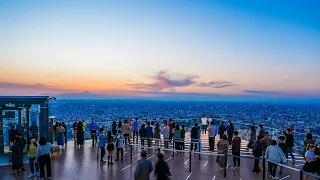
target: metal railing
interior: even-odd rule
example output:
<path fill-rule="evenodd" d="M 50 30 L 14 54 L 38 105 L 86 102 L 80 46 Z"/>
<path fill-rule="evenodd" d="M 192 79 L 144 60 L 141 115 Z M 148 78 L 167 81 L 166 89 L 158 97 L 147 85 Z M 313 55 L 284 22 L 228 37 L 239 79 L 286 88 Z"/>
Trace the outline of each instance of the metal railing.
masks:
<path fill-rule="evenodd" d="M 176 152 L 187 153 L 189 154 L 189 172 L 191 173 L 193 168 L 192 165 L 192 159 L 193 161 L 192 155 L 197 153 L 200 161 L 200 155 L 204 155 L 221 157 L 225 157 L 224 160 L 224 177 L 228 176 L 227 175 L 227 165 L 228 157 L 233 158 L 233 157 L 243 159 L 260 160 L 258 161 L 262 160 L 262 166 L 263 180 L 267 179 L 266 178 L 266 162 L 269 162 L 275 164 L 279 166 L 299 173 L 299 178 L 300 180 L 304 180 L 304 175 L 307 175 L 315 178 L 320 179 L 320 176 L 295 168 L 289 166 L 281 163 L 271 161 L 263 157 L 264 158 L 258 158 L 250 156 L 237 156 L 229 154 L 221 154 L 202 152 L 198 151 L 186 150 L 179 150 L 166 148 L 160 147 L 152 147 L 142 146 L 135 144 L 131 144 L 130 147 L 131 163 L 132 165 L 133 153 L 133 148 L 148 149 L 156 150 L 160 153 L 162 151 L 172 151 L 172 158 Z M 196 143 L 194 142 L 188 142 L 191 143 Z"/>

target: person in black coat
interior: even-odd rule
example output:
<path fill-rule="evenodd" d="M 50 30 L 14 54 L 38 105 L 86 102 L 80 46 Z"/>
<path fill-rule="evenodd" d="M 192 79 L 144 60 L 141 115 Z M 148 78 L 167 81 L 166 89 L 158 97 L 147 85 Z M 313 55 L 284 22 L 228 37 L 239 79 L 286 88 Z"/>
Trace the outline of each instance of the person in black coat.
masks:
<path fill-rule="evenodd" d="M 142 124 L 140 129 L 139 132 L 141 144 L 141 146 L 144 146 L 144 143 L 147 135 L 147 131 L 145 127 L 145 124 Z"/>
<path fill-rule="evenodd" d="M 154 175 L 155 175 L 157 180 L 167 180 L 171 179 L 168 177 L 171 176 L 170 169 L 167 164 L 164 160 L 164 155 L 160 153 L 159 153 L 157 157 L 158 157 L 158 161 L 155 166 L 155 168 Z"/>
<path fill-rule="evenodd" d="M 84 141 L 84 132 L 82 127 L 83 125 L 82 121 L 79 121 L 78 125 L 77 126 L 77 144 L 78 146 L 83 145 Z"/>
<path fill-rule="evenodd" d="M 21 147 L 21 141 L 20 137 L 16 137 L 16 139 L 15 141 L 11 147 L 12 154 L 11 158 L 12 164 L 12 168 L 13 172 L 12 175 L 21 174 L 21 160 L 23 156 L 22 151 L 24 150 Z"/>

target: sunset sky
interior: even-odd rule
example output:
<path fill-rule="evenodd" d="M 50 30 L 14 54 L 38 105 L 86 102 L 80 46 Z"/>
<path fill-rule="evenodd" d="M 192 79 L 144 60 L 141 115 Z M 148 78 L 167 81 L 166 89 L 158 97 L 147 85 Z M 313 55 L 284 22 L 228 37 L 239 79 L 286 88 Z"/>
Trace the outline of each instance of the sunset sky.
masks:
<path fill-rule="evenodd" d="M 320 97 L 320 1 L 312 0 L 258 0 L 220 0 L 111 0 L 0 0 L 0 95 L 35 95 L 45 93 L 69 93 L 87 91 L 101 94 L 142 91 L 159 92 L 189 92 L 234 95 L 266 95 Z"/>

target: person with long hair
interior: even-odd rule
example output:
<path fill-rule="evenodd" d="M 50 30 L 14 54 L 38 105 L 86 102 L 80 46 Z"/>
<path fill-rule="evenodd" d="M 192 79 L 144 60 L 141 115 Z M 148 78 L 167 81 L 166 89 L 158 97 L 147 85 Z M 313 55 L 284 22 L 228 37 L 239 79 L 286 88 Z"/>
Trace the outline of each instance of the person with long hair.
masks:
<path fill-rule="evenodd" d="M 113 152 L 115 148 L 114 143 L 115 141 L 112 135 L 112 132 L 110 131 L 108 131 L 107 135 L 107 139 L 106 143 L 107 142 L 108 158 L 108 164 L 113 165 L 112 156 L 113 158 Z"/>
<path fill-rule="evenodd" d="M 140 138 L 141 144 L 141 146 L 144 146 L 145 145 L 145 141 L 147 133 L 145 126 L 145 124 L 142 124 L 139 131 Z"/>
<path fill-rule="evenodd" d="M 39 177 L 40 175 L 39 169 L 39 165 L 36 159 L 36 152 L 38 144 L 35 142 L 35 138 L 31 137 L 32 138 L 29 138 L 28 142 L 27 151 L 29 159 L 29 162 L 31 173 L 28 177 L 29 178 L 35 177 Z M 35 170 L 36 168 L 36 172 Z"/>
<path fill-rule="evenodd" d="M 12 153 L 11 155 L 12 169 L 13 172 L 12 175 L 21 174 L 21 169 L 22 165 L 21 160 L 23 156 L 22 149 L 20 142 L 21 141 L 20 137 L 16 137 L 16 139 L 12 146 L 11 145 L 11 149 L 10 149 Z"/>
<path fill-rule="evenodd" d="M 174 129 L 172 130 L 173 132 L 173 139 L 175 143 L 175 149 L 180 150 L 181 150 L 180 144 L 181 138 L 181 131 L 179 125 L 176 125 Z"/>
<path fill-rule="evenodd" d="M 158 146 L 160 145 L 160 138 L 161 138 L 160 134 L 161 132 L 159 123 L 158 125 L 157 123 L 154 129 L 154 133 L 153 136 L 155 139 L 155 145 Z"/>
<path fill-rule="evenodd" d="M 228 149 L 229 143 L 227 139 L 228 139 L 227 135 L 224 134 L 222 137 L 222 139 L 218 141 L 217 145 L 218 153 L 218 154 L 222 154 L 227 155 L 228 151 Z M 218 156 L 217 159 L 218 157 L 217 161 L 222 171 L 223 170 L 224 170 L 226 165 L 225 162 L 225 160 L 226 156 Z"/>
<path fill-rule="evenodd" d="M 40 178 L 44 179 L 46 174 L 48 178 L 51 178 L 51 149 L 55 147 L 55 146 L 47 142 L 47 140 L 43 137 L 41 137 L 39 141 L 39 144 L 37 148 L 36 153 L 37 161 L 39 162 L 40 170 Z M 46 168 L 46 172 L 45 174 L 45 170 Z"/>
<path fill-rule="evenodd" d="M 313 174 L 317 173 L 318 169 L 317 171 L 316 163 L 315 163 L 319 157 L 315 155 L 315 148 L 314 144 L 308 144 L 306 150 L 305 156 L 306 162 L 303 167 L 302 170 L 308 173 L 312 173 Z M 309 176 L 310 175 L 306 174 L 304 176 L 304 180 L 308 180 Z M 315 180 L 318 178 L 314 178 Z"/>
<path fill-rule="evenodd" d="M 104 128 L 100 128 L 99 131 L 99 139 L 98 146 L 100 149 L 100 154 L 101 152 L 100 159 L 100 164 L 103 165 L 107 162 L 103 160 L 105 159 L 103 159 L 105 155 L 105 148 L 106 138 L 107 140 L 105 133 Z"/>
<path fill-rule="evenodd" d="M 155 163 L 155 168 L 154 175 L 155 175 L 157 180 L 170 180 L 169 176 L 171 176 L 170 169 L 168 165 L 164 159 L 164 155 L 161 153 L 160 152 L 157 156 L 158 160 L 156 164 Z"/>
<path fill-rule="evenodd" d="M 57 128 L 58 136 L 57 141 L 57 145 L 58 145 L 60 149 L 64 149 L 65 138 L 64 133 L 65 135 L 65 129 L 62 125 L 62 123 L 59 123 L 59 126 Z"/>
<path fill-rule="evenodd" d="M 276 175 L 277 164 L 281 162 L 285 163 L 287 161 L 286 158 L 286 157 L 281 148 L 278 146 L 276 141 L 275 140 L 271 140 L 271 144 L 266 149 L 264 157 L 268 162 L 268 169 L 270 174 L 270 178 L 274 179 L 278 179 L 278 177 Z"/>
<path fill-rule="evenodd" d="M 252 149 L 252 146 L 257 137 L 256 133 L 255 126 L 252 125 L 249 131 L 249 143 L 248 143 L 246 151 L 249 151 L 249 149 Z"/>
<path fill-rule="evenodd" d="M 83 127 L 82 121 L 79 121 L 77 129 L 77 146 L 82 146 L 84 142 L 84 132 L 82 127 Z"/>
<path fill-rule="evenodd" d="M 304 145 L 304 151 L 303 155 L 304 157 L 307 150 L 307 145 L 309 144 L 313 144 L 313 145 L 317 142 L 313 139 L 313 135 L 311 133 L 307 133 L 306 136 L 306 138 L 303 143 Z"/>

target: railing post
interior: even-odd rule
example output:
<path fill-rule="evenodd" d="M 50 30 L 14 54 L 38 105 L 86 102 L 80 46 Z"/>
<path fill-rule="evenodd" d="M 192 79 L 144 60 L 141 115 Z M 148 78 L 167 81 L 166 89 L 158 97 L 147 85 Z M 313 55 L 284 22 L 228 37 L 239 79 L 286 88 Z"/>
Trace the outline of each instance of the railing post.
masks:
<path fill-rule="evenodd" d="M 130 162 L 132 165 L 133 152 L 133 145 L 130 145 L 130 155 L 131 157 Z"/>
<path fill-rule="evenodd" d="M 224 177 L 226 177 L 227 171 L 227 156 L 225 153 L 224 158 L 225 156 L 224 163 Z"/>
<path fill-rule="evenodd" d="M 172 157 L 176 156 L 175 155 L 175 150 L 174 152 L 175 148 L 175 140 L 171 141 L 173 142 L 173 150 Z"/>
<path fill-rule="evenodd" d="M 192 152 L 190 149 L 189 154 L 189 171 L 191 174 L 192 168 L 191 170 L 192 166 L 192 161 L 191 163 L 192 159 Z"/>
<path fill-rule="evenodd" d="M 198 147 L 199 151 L 198 149 L 199 155 L 198 153 L 199 157 L 199 160 L 201 160 L 201 159 L 200 155 L 201 157 L 200 153 L 201 149 L 200 151 L 200 142 L 198 142 Z"/>
<path fill-rule="evenodd" d="M 265 167 L 266 160 L 267 159 L 263 158 L 263 164 L 262 162 L 263 170 L 263 180 L 265 180 L 266 172 L 266 165 Z"/>
<path fill-rule="evenodd" d="M 304 171 L 300 170 L 300 180 L 303 180 L 303 172 Z"/>

